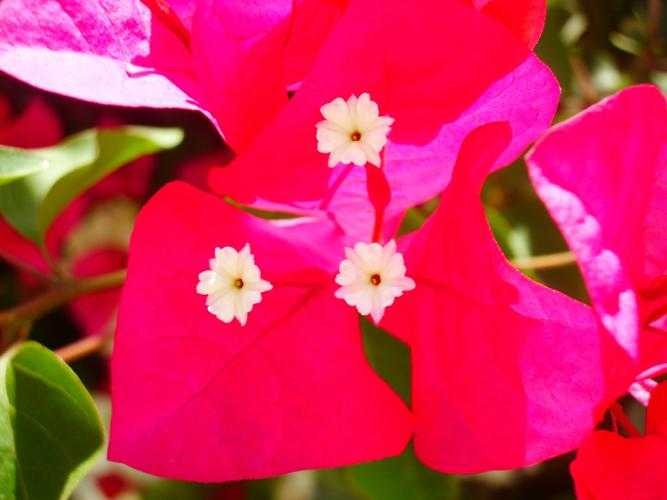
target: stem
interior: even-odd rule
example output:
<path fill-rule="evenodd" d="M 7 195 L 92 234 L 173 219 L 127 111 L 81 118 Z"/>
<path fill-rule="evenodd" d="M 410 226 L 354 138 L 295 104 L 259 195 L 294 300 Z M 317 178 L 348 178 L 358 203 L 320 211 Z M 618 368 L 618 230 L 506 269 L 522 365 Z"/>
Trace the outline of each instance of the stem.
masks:
<path fill-rule="evenodd" d="M 63 268 L 58 261 L 55 260 L 51 254 L 45 242 L 40 248 L 40 252 L 44 260 L 49 268 L 53 273 L 57 280 L 65 280 L 69 278 L 68 274 Z"/>
<path fill-rule="evenodd" d="M 614 402 L 610 408 L 610 410 L 613 420 L 617 423 L 619 428 L 626 432 L 629 437 L 641 437 L 641 434 L 629 418 L 625 413 L 623 408 L 618 402 Z"/>
<path fill-rule="evenodd" d="M 579 86 L 582 95 L 587 104 L 592 104 L 598 101 L 600 97 L 589 70 L 582 58 L 573 54 L 569 59 L 570 65 L 572 69 L 572 73 L 578 86 Z"/>
<path fill-rule="evenodd" d="M 97 352 L 106 346 L 111 340 L 113 333 L 113 328 L 109 328 L 107 332 L 95 336 L 87 337 L 56 350 L 55 354 L 59 356 L 65 362 L 70 363 Z"/>
<path fill-rule="evenodd" d="M 46 284 L 52 282 L 56 280 L 56 278 L 39 270 L 31 265 L 26 263 L 7 255 L 3 255 L 3 259 L 5 259 L 11 266 L 29 274 L 42 283 Z"/>
<path fill-rule="evenodd" d="M 570 252 L 562 252 L 557 253 L 518 259 L 512 261 L 515 267 L 525 270 L 536 270 L 554 268 L 568 265 L 576 262 L 575 256 Z"/>
<path fill-rule="evenodd" d="M 384 212 L 376 209 L 375 212 L 375 218 L 373 231 L 372 236 L 372 242 L 382 243 L 382 231 L 384 223 Z"/>
<path fill-rule="evenodd" d="M 662 7 L 661 0 L 648 0 L 648 24 L 647 28 L 648 36 L 648 47 L 650 54 L 650 62 L 653 62 L 654 57 L 661 44 L 660 35 L 660 24 L 662 12 Z"/>
<path fill-rule="evenodd" d="M 7 310 L 0 311 L 0 326 L 6 326 L 16 322 L 33 321 L 46 313 L 63 305 L 75 298 L 87 294 L 121 286 L 125 280 L 126 270 L 122 270 L 102 275 L 73 281 L 69 281 L 58 284 L 53 288 L 25 302 Z"/>

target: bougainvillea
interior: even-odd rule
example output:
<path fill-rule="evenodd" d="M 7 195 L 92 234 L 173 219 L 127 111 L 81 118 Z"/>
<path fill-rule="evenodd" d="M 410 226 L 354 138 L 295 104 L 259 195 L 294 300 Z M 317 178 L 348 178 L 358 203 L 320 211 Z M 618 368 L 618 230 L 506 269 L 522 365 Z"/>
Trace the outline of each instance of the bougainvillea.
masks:
<path fill-rule="evenodd" d="M 256 218 L 213 197 L 180 183 L 163 188 L 140 213 L 131 245 L 128 281 L 124 289 L 112 366 L 113 409 L 110 457 L 150 472 L 172 477 L 211 481 L 267 476 L 308 467 L 328 467 L 396 455 L 403 450 L 411 431 L 410 415 L 401 401 L 371 369 L 363 355 L 356 311 L 334 296 L 334 276 L 343 253 L 344 237 L 328 220 L 290 223 L 285 227 Z M 272 286 L 249 313 L 245 327 L 236 321 L 225 323 L 207 310 L 207 298 L 195 293 L 201 272 L 206 271 L 219 246 L 241 251 L 247 244 L 263 278 Z M 148 360 L 144 355 L 147 348 L 154 353 Z M 239 279 L 238 268 L 229 279 Z"/>
<path fill-rule="evenodd" d="M 394 232 L 406 208 L 434 197 L 447 186 L 462 141 L 470 131 L 486 123 L 508 120 L 512 128 L 512 144 L 497 161 L 499 167 L 514 160 L 553 119 L 558 97 L 558 86 L 551 73 L 514 34 L 502 24 L 459 1 L 380 2 L 352 1 L 319 52 L 310 71 L 292 100 L 248 149 L 226 168 L 216 169 L 211 175 L 211 185 L 215 191 L 248 203 L 275 201 L 328 212 L 349 232 L 362 231 L 371 225 L 373 214 L 366 190 L 366 173 L 355 164 L 364 163 L 366 155 L 336 159 L 335 155 L 321 154 L 332 146 L 322 142 L 323 125 L 331 116 L 330 105 L 368 94 L 378 114 L 392 120 L 391 133 L 387 128 L 371 149 L 371 165 L 380 163 L 392 194 L 385 212 L 387 235 Z M 317 137 L 312 131 L 318 122 L 321 129 Z M 446 32 L 446 42 L 439 41 Z"/>
<path fill-rule="evenodd" d="M 622 409 L 612 401 L 627 392 L 649 407 L 648 434 L 660 434 L 657 420 L 662 418 L 664 388 L 656 390 L 654 378 L 663 372 L 667 346 L 665 323 L 667 294 L 666 281 L 667 271 L 666 250 L 667 206 L 665 202 L 667 169 L 667 101 L 662 93 L 654 86 L 637 86 L 622 91 L 550 131 L 538 144 L 528 158 L 533 183 L 575 254 L 579 263 L 601 326 L 615 340 L 618 347 L 604 352 L 608 378 L 626 379 L 626 388 L 606 395 L 605 404 L 612 404 L 612 419 L 623 418 Z M 658 479 L 663 472 L 661 468 L 644 468 L 656 454 L 663 453 L 662 437 L 652 435 L 640 440 L 628 440 L 608 432 L 594 432 L 584 443 L 573 466 L 579 496 L 584 499 L 621 498 L 658 498 L 666 486 Z"/>
<path fill-rule="evenodd" d="M 198 485 L 193 498 L 253 498 L 266 487 L 274 498 L 328 498 L 330 482 L 335 496 L 381 498 L 465 495 L 487 476 L 460 482 L 446 476 L 526 467 L 548 460 L 567 479 L 568 452 L 577 452 L 570 468 L 579 499 L 661 498 L 666 494 L 667 412 L 667 219 L 667 101 L 658 86 L 644 84 L 621 90 L 628 81 L 663 83 L 666 60 L 659 1 L 633 11 L 633 23 L 614 16 L 605 32 L 589 11 L 597 1 L 548 4 L 543 0 L 6 0 L 0 2 L 0 71 L 6 74 L 0 104 L 0 431 L 0 497 L 52 498 L 133 495 L 149 498 L 191 498 L 188 484 L 147 476 L 226 485 Z M 110 355 L 112 414 L 108 444 L 90 392 L 107 392 Z M 70 327 L 73 318 L 84 337 L 58 338 L 50 323 Z M 66 365 L 93 353 L 102 360 L 72 371 Z M 535 56 L 549 10 L 554 11 L 539 49 L 552 68 Z M 588 52 L 607 35 L 603 61 Z M 255 485 L 245 481 L 283 475 L 288 477 Z M 532 143 L 525 172 L 519 158 Z M 92 467 L 106 448 L 109 462 Z M 563 59 L 552 56 L 574 42 Z M 54 351 L 26 339 L 43 339 Z M 158 154 L 183 143 L 172 155 Z M 40 482 L 26 477 L 39 470 Z"/>
<path fill-rule="evenodd" d="M 0 8 L 0 68 L 18 78 L 45 89 L 66 95 L 105 104 L 202 110 L 218 126 L 228 142 L 238 148 L 243 148 L 287 100 L 287 89 L 301 80 L 319 46 L 345 5 L 345 0 L 266 0 L 262 2 L 194 0 L 189 1 L 133 0 L 112 5 L 103 1 L 37 0 L 8 0 Z"/>
<path fill-rule="evenodd" d="M 392 272 L 393 242 L 374 248 L 349 245 L 356 242 L 326 219 L 299 219 L 280 223 L 263 221 L 182 184 L 165 188 L 141 213 L 134 235 L 113 360 L 113 403 L 110 457 L 147 471 L 173 477 L 210 481 L 266 476 L 298 469 L 348 464 L 398 454 L 414 431 L 417 456 L 440 470 L 471 471 L 527 464 L 574 448 L 594 423 L 595 409 L 607 386 L 600 357 L 602 339 L 590 309 L 524 278 L 505 261 L 488 230 L 478 197 L 481 183 L 511 139 L 507 125 L 495 124 L 476 130 L 464 143 L 452 185 L 444 192 L 439 210 L 423 228 L 399 242 L 399 248 L 406 247 L 406 262 L 397 261 Z M 335 275 L 362 273 L 369 284 L 359 283 L 356 292 L 408 275 L 395 300 L 382 305 L 387 328 L 411 344 L 413 352 L 413 417 L 364 360 L 354 310 L 336 297 Z M 265 281 L 247 317 L 222 316 L 195 289 L 211 279 L 228 281 L 228 290 Z M 346 270 L 364 253 L 376 264 Z M 442 240 L 444 225 L 459 243 L 454 247 Z M 476 377 L 490 382 L 471 391 L 466 381 Z M 488 421 L 489 410 L 506 416 L 500 421 Z M 577 337 L 578 350 L 571 353 L 571 339 Z M 303 441 L 296 449 L 291 446 L 299 436 Z M 154 354 L 148 359 L 143 355 L 149 347 Z M 346 279 L 338 278 L 338 285 L 349 286 Z"/>
<path fill-rule="evenodd" d="M 666 314 L 667 288 L 667 200 L 665 184 L 667 177 L 667 103 L 660 90 L 651 86 L 636 86 L 605 100 L 573 119 L 558 126 L 542 140 L 528 158 L 533 183 L 578 259 L 595 308 L 603 325 L 633 359 L 638 359 L 642 351 L 650 353 L 650 335 L 662 329 L 659 321 Z"/>

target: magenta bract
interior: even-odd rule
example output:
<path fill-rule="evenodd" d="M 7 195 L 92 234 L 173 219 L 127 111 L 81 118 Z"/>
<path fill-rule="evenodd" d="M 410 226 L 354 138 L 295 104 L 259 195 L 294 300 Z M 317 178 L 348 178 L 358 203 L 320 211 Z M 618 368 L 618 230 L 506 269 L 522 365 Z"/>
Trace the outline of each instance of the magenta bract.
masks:
<path fill-rule="evenodd" d="M 452 183 L 444 193 L 439 211 L 422 229 L 399 242 L 406 255 L 408 271 L 418 285 L 388 309 L 384 326 L 411 345 L 413 364 L 413 416 L 369 367 L 363 354 L 355 311 L 334 297 L 334 272 L 350 239 L 326 218 L 277 223 L 257 219 L 215 198 L 178 183 L 163 189 L 140 214 L 131 246 L 128 279 L 122 300 L 112 368 L 114 413 L 111 432 L 110 458 L 167 477 L 213 481 L 262 477 L 304 468 L 339 466 L 399 454 L 414 431 L 417 455 L 428 465 L 442 471 L 469 472 L 529 464 L 575 448 L 597 420 L 600 403 L 610 389 L 601 355 L 604 340 L 591 309 L 525 278 L 505 260 L 488 229 L 479 195 L 482 182 L 512 138 L 508 124 L 492 124 L 477 130 L 464 142 Z M 198 274 L 205 269 L 216 247 L 230 246 L 238 250 L 250 243 L 263 277 L 274 286 L 250 314 L 247 325 L 225 324 L 206 310 L 205 299 L 195 292 Z"/>
<path fill-rule="evenodd" d="M 131 245 L 127 284 L 124 288 L 112 364 L 113 414 L 109 457 L 157 475 L 202 481 L 217 481 L 264 477 L 306 468 L 339 466 L 400 454 L 411 434 L 411 417 L 403 403 L 370 367 L 363 354 L 357 313 L 334 295 L 333 275 L 343 252 L 343 236 L 330 221 L 308 221 L 284 227 L 255 218 L 214 197 L 182 184 L 171 184 L 156 195 L 140 213 Z M 231 246 L 238 250 L 249 243 L 263 277 L 274 286 L 250 314 L 247 325 L 225 324 L 207 311 L 204 297 L 195 293 L 198 274 L 205 269 L 216 247 Z"/>
<path fill-rule="evenodd" d="M 262 126 L 287 102 L 287 87 L 301 80 L 315 53 L 345 4 L 343 0 L 266 0 L 259 2 L 240 0 L 131 0 L 110 3 L 102 0 L 6 0 L 0 7 L 0 68 L 15 77 L 49 91 L 104 104 L 200 110 L 212 119 L 232 146 L 242 149 Z"/>
<path fill-rule="evenodd" d="M 531 176 L 536 189 L 576 255 L 600 321 L 632 360 L 639 361 L 642 356 L 657 355 L 652 344 L 664 329 L 660 323 L 667 311 L 667 100 L 656 87 L 637 86 L 625 90 L 553 129 L 536 147 L 528 157 Z"/>
<path fill-rule="evenodd" d="M 395 121 L 382 156 L 382 167 L 392 192 L 392 199 L 387 208 L 385 236 L 392 234 L 406 209 L 436 196 L 447 186 L 462 141 L 470 131 L 486 123 L 508 120 L 512 128 L 512 145 L 498 160 L 498 166 L 508 165 L 551 123 L 559 95 L 558 85 L 549 69 L 531 54 L 527 46 L 502 24 L 460 1 L 373 1 L 352 1 L 319 52 L 312 67 L 295 96 L 248 149 L 226 168 L 216 169 L 210 177 L 213 190 L 234 197 L 247 203 L 268 200 L 328 211 L 349 232 L 368 238 L 361 230 L 372 225 L 369 220 L 360 220 L 359 214 L 372 214 L 366 194 L 366 176 L 364 170 L 341 164 L 333 169 L 327 167 L 328 156 L 317 151 L 315 124 L 322 119 L 320 107 L 338 97 L 345 98 L 367 92 L 379 106 L 381 114 L 393 117 Z"/>

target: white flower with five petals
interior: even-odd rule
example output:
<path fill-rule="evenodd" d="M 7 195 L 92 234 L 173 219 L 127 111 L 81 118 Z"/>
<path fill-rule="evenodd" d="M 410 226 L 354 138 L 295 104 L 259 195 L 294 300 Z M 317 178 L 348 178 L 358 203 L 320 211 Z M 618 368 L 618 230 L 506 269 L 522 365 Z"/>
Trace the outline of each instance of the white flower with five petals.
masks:
<path fill-rule="evenodd" d="M 261 294 L 272 289 L 272 285 L 267 281 L 261 279 L 260 269 L 255 263 L 249 244 L 246 244 L 240 252 L 229 246 L 215 249 L 214 258 L 209 261 L 210 269 L 200 273 L 196 290 L 198 294 L 207 295 L 206 304 L 208 311 L 225 323 L 230 323 L 236 318 L 242 326 L 246 324 L 248 315 L 255 305 L 261 302 Z"/>
<path fill-rule="evenodd" d="M 329 154 L 328 166 L 333 168 L 340 163 L 364 166 L 367 162 L 380 168 L 381 164 L 380 153 L 387 143 L 387 137 L 395 120 L 388 116 L 380 116 L 378 106 L 370 97 L 369 93 L 364 93 L 359 96 L 353 95 L 346 100 L 339 97 L 319 108 L 325 119 L 317 123 L 317 150 L 322 153 Z"/>
<path fill-rule="evenodd" d="M 361 315 L 370 315 L 376 323 L 380 322 L 386 308 L 393 304 L 395 299 L 407 291 L 413 290 L 416 286 L 414 280 L 406 276 L 406 268 L 402 254 L 396 252 L 396 241 L 392 240 L 384 246 L 378 243 L 356 243 L 353 248 L 345 248 L 346 258 L 340 263 L 339 272 L 334 281 L 342 287 L 335 291 L 335 297 L 345 300 L 347 304 L 356 308 Z"/>

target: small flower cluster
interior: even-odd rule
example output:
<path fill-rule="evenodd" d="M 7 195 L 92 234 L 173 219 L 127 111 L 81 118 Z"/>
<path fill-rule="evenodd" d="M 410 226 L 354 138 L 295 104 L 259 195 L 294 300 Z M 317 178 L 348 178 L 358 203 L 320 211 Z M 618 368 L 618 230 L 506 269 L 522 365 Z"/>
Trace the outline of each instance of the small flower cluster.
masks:
<path fill-rule="evenodd" d="M 396 242 L 392 240 L 384 246 L 379 243 L 356 243 L 353 248 L 345 248 L 346 259 L 340 262 L 340 270 L 334 281 L 341 286 L 334 295 L 357 309 L 361 315 L 370 315 L 377 324 L 381 321 L 385 309 L 406 291 L 415 289 L 415 282 L 407 277 L 403 256 L 396 251 Z M 321 111 L 325 119 L 317 124 L 318 151 L 330 154 L 328 165 L 333 168 L 340 163 L 364 166 L 367 162 L 380 167 L 380 153 L 386 142 L 393 119 L 389 117 L 379 116 L 378 105 L 371 100 L 368 93 L 363 93 L 360 97 L 352 96 L 346 101 L 340 97 L 322 106 Z M 197 293 L 207 295 L 206 303 L 208 310 L 224 323 L 229 323 L 235 318 L 244 326 L 247 321 L 247 316 L 255 304 L 261 303 L 261 293 L 271 290 L 272 285 L 260 278 L 260 270 L 255 263 L 248 242 L 239 253 L 233 247 L 215 248 L 215 258 L 209 262 L 210 269 L 199 274 Z"/>

